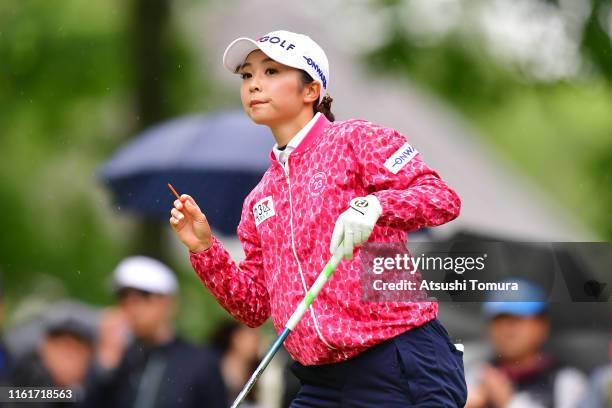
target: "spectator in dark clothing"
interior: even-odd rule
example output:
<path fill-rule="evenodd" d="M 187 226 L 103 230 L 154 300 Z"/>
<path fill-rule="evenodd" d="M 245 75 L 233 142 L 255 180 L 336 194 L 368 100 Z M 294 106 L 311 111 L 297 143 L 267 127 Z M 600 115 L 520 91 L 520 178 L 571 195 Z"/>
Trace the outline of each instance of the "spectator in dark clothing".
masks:
<path fill-rule="evenodd" d="M 102 320 L 97 361 L 91 373 L 87 407 L 141 408 L 200 407 L 226 407 L 226 400 L 224 387 L 216 360 L 212 353 L 183 341 L 175 332 L 172 323 L 176 310 L 177 302 L 176 295 L 178 287 L 174 274 L 164 265 L 153 259 L 139 256 L 128 258 L 119 264 L 114 273 L 114 281 L 119 300 L 119 307 L 105 315 Z M 125 323 L 135 337 L 126 349 L 126 332 L 122 328 Z"/>
<path fill-rule="evenodd" d="M 11 371 L 12 358 L 9 352 L 4 343 L 0 337 L 0 386 L 6 385 L 9 381 L 9 375 Z"/>
<path fill-rule="evenodd" d="M 2 331 L 4 320 L 4 293 L 0 284 L 0 386 L 5 385 L 8 383 L 11 367 L 12 359 L 7 348 L 2 339 Z"/>
<path fill-rule="evenodd" d="M 226 388 L 228 400 L 228 405 L 232 403 L 237 396 L 256 368 L 259 363 L 259 345 L 260 341 L 258 331 L 234 320 L 230 320 L 221 324 L 212 336 L 212 345 L 218 354 L 220 367 L 222 375 Z M 257 393 L 257 383 L 247 396 L 245 403 L 254 404 Z"/>
<path fill-rule="evenodd" d="M 63 318 L 49 323 L 37 350 L 25 356 L 16 363 L 11 376 L 11 385 L 17 387 L 54 387 L 70 389 L 77 401 L 83 402 L 88 370 L 92 360 L 94 345 L 94 334 L 90 328 L 77 320 L 69 318 Z M 41 406 L 39 407 L 66 406 L 59 403 L 53 403 L 42 402 L 38 403 L 28 403 L 28 407 Z M 74 402 L 69 405 L 75 406 Z"/>
<path fill-rule="evenodd" d="M 489 318 L 488 333 L 495 356 L 474 370 L 467 370 L 466 374 L 469 390 L 466 408 L 572 408 L 578 405 L 586 386 L 585 377 L 578 369 L 566 366 L 553 356 L 543 351 L 542 347 L 550 332 L 550 325 L 546 311 L 547 307 L 543 290 L 533 283 L 522 279 L 511 279 L 518 284 L 517 294 L 510 290 L 490 295 L 490 301 L 484 303 L 483 308 L 485 315 Z"/>

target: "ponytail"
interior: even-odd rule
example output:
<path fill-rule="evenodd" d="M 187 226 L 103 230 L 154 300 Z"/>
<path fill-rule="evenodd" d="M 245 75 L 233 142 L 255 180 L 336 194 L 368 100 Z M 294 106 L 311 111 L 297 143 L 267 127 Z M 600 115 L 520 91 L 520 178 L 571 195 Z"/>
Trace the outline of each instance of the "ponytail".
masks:
<path fill-rule="evenodd" d="M 335 119 L 335 115 L 331 111 L 331 105 L 333 98 L 327 93 L 320 102 L 318 101 L 313 104 L 313 113 L 315 114 L 319 112 L 326 116 L 327 119 L 332 123 Z M 301 82 L 303 86 L 311 83 L 315 80 L 305 71 L 300 69 L 301 73 Z"/>
<path fill-rule="evenodd" d="M 320 103 L 316 102 L 313 106 L 314 113 L 319 112 L 326 116 L 327 119 L 331 122 L 335 121 L 335 117 L 331 110 L 331 105 L 334 99 L 327 93 L 323 98 Z"/>

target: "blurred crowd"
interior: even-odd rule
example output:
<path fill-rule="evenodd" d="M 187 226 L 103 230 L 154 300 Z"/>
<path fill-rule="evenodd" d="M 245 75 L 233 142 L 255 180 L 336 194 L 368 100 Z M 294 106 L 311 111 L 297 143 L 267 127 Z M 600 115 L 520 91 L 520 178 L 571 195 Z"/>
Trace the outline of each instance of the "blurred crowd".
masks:
<path fill-rule="evenodd" d="M 75 407 L 161 408 L 170 407 L 228 407 L 253 372 L 266 348 L 258 331 L 231 320 L 222 323 L 213 334 L 208 344 L 192 344 L 177 333 L 173 324 L 179 299 L 178 283 L 173 271 L 157 260 L 142 256 L 134 256 L 123 260 L 112 273 L 116 303 L 92 317 L 73 310 L 62 313 L 48 313 L 42 324 L 42 329 L 32 348 L 15 351 L 0 341 L 0 383 L 4 386 L 71 388 L 75 393 L 78 401 L 69 405 Z M 550 333 L 549 306 L 541 289 L 533 282 L 523 281 L 520 287 L 529 292 L 529 301 L 506 301 L 502 298 L 493 298 L 483 304 L 482 311 L 488 325 L 483 337 L 492 351 L 486 358 L 466 366 L 466 379 L 469 390 L 467 408 L 612 407 L 612 342 L 609 356 L 601 356 L 601 366 L 589 374 L 563 361 L 562 357 L 546 351 L 545 345 Z M 291 361 L 286 353 L 279 353 L 276 360 L 281 362 L 281 370 L 268 369 L 275 377 L 277 398 L 266 398 L 265 381 L 259 381 L 243 407 L 259 407 L 288 406 L 299 385 L 286 368 Z M 40 406 L 61 406 L 61 404 L 40 403 Z"/>
<path fill-rule="evenodd" d="M 488 358 L 471 365 L 466 371 L 466 380 L 469 390 L 466 408 L 485 408 L 518 407 L 529 408 L 612 407 L 612 365 L 608 364 L 608 378 L 604 380 L 599 373 L 590 386 L 586 375 L 568 363 L 560 356 L 545 349 L 545 345 L 550 336 L 551 326 L 549 315 L 549 306 L 545 300 L 546 296 L 541 288 L 532 282 L 522 279 L 513 279 L 519 286 L 524 300 L 520 301 L 503 299 L 509 297 L 507 293 L 495 296 L 489 296 L 489 300 L 483 303 L 482 310 L 487 322 L 486 334 L 492 353 Z"/>
<path fill-rule="evenodd" d="M 214 334 L 211 344 L 201 345 L 192 344 L 177 333 L 173 324 L 179 301 L 178 283 L 174 273 L 165 265 L 154 259 L 142 256 L 135 256 L 123 260 L 114 271 L 113 282 L 116 304 L 104 309 L 94 317 L 79 310 L 74 304 L 59 311 L 46 313 L 39 338 L 31 350 L 11 352 L 3 341 L 0 345 L 0 380 L 3 386 L 35 387 L 63 387 L 73 389 L 78 403 L 68 406 L 91 407 L 202 407 L 228 407 L 257 365 L 260 352 L 260 336 L 258 331 L 233 321 L 222 324 Z M 254 401 L 255 392 L 245 406 L 257 406 Z M 50 402 L 38 406 L 54 406 Z M 0 406 L 12 406 L 9 402 Z M 16 402 L 14 406 L 24 406 Z"/>

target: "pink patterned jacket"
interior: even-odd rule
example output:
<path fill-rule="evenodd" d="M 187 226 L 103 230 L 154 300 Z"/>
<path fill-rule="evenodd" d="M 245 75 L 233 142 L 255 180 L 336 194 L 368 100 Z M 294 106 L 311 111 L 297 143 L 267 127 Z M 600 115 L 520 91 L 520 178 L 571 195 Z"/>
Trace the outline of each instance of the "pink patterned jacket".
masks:
<path fill-rule="evenodd" d="M 329 259 L 329 244 L 336 218 L 347 209 L 351 198 L 373 194 L 380 200 L 383 211 L 368 241 L 373 242 L 406 242 L 408 232 L 427 226 L 437 226 L 453 220 L 460 212 L 460 199 L 433 170 L 428 167 L 399 132 L 362 120 L 330 122 L 322 114 L 309 132 L 288 158 L 288 175 L 271 151 L 270 157 L 272 162 L 259 183 L 245 199 L 237 232 L 245 253 L 245 258 L 238 266 L 215 237 L 209 250 L 190 254 L 190 260 L 198 276 L 223 307 L 237 319 L 252 327 L 260 326 L 271 316 L 276 329 L 279 333 Z M 352 261 L 343 260 L 302 319 L 283 344 L 294 359 L 305 365 L 334 363 L 347 359 L 376 344 L 412 328 L 420 326 L 436 317 L 438 306 L 436 302 L 362 302 L 360 285 L 360 249 L 356 247 Z"/>

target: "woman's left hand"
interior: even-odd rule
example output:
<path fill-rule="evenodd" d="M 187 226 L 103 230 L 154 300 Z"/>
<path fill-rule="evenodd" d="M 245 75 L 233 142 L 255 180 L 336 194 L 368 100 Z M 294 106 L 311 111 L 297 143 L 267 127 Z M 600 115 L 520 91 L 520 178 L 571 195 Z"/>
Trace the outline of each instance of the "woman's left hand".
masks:
<path fill-rule="evenodd" d="M 382 208 L 379 201 L 375 195 L 369 195 L 365 197 L 358 197 L 351 200 L 349 209 L 342 213 L 337 220 L 333 232 L 330 245 L 330 252 L 333 254 L 337 249 L 342 251 L 343 257 L 348 260 L 352 259 L 353 252 L 353 248 L 362 244 L 367 241 L 378 219 L 382 213 Z"/>

